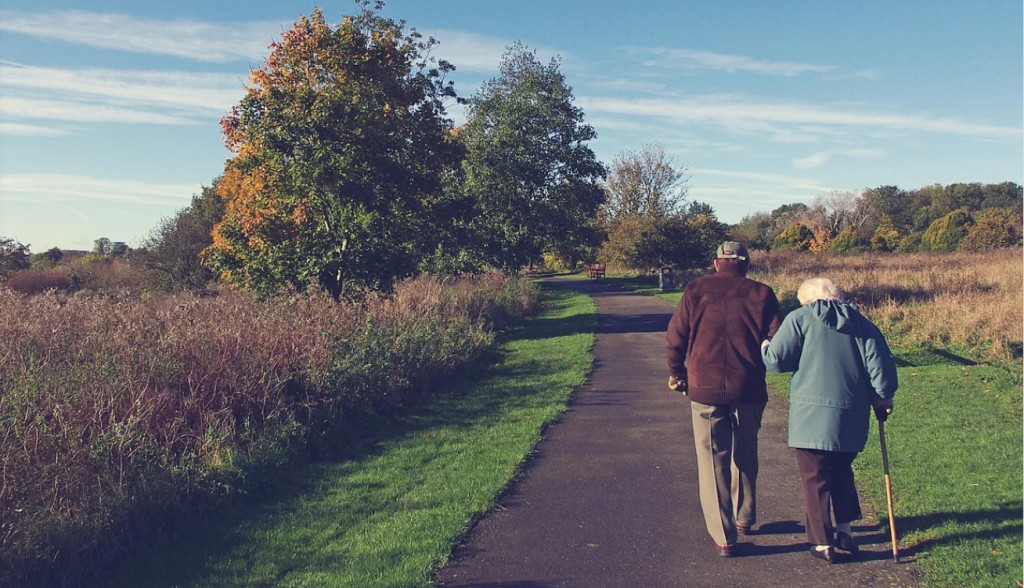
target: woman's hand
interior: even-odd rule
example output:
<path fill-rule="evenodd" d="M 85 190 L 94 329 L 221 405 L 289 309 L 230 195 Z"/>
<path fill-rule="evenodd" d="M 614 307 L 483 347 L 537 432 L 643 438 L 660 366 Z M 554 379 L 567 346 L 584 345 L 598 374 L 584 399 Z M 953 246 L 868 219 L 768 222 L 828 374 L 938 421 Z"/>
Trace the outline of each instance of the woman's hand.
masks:
<path fill-rule="evenodd" d="M 884 422 L 894 409 L 894 404 L 892 399 L 877 399 L 873 401 L 873 408 L 876 418 L 880 422 Z"/>

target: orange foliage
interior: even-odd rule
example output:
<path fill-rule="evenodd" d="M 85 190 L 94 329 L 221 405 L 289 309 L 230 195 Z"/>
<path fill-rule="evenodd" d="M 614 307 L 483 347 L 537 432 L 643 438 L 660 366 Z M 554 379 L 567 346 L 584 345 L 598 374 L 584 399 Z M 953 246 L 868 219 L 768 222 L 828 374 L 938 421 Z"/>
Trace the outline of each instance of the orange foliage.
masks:
<path fill-rule="evenodd" d="M 823 228 L 813 229 L 813 237 L 810 242 L 809 249 L 810 252 L 816 254 L 820 254 L 827 250 L 830 239 L 828 232 Z"/>

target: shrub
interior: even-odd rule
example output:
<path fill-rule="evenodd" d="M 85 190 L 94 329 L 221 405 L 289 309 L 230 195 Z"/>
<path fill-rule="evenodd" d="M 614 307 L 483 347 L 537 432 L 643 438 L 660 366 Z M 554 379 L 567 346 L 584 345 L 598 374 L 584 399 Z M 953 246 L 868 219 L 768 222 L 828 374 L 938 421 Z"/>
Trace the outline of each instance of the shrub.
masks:
<path fill-rule="evenodd" d="M 115 258 L 107 259 L 87 256 L 68 263 L 46 268 L 25 270 L 12 275 L 7 282 L 7 287 L 16 292 L 27 294 L 36 294 L 51 290 L 66 292 L 74 292 L 82 289 L 96 291 L 110 291 L 126 289 L 139 292 L 143 283 L 143 273 L 124 260 Z"/>
<path fill-rule="evenodd" d="M 828 247 L 832 252 L 843 255 L 862 252 L 866 248 L 866 244 L 862 241 L 854 228 L 850 226 L 848 226 L 829 242 Z"/>
<path fill-rule="evenodd" d="M 991 208 L 975 213 L 973 218 L 974 222 L 961 242 L 959 248 L 966 251 L 975 251 L 996 249 L 1008 247 L 1019 247 L 1022 243 L 1022 218 L 1020 213 L 1011 208 Z"/>
<path fill-rule="evenodd" d="M 921 249 L 925 251 L 944 252 L 956 251 L 963 239 L 967 234 L 973 222 L 966 209 L 958 209 L 932 222 L 921 238 Z"/>
<path fill-rule="evenodd" d="M 810 250 L 811 244 L 815 237 L 813 231 L 806 225 L 800 222 L 793 222 L 776 237 L 773 243 L 773 247 L 780 249 L 796 249 L 802 251 Z"/>
<path fill-rule="evenodd" d="M 72 282 L 67 269 L 63 268 L 50 267 L 50 268 L 27 270 L 16 273 L 7 280 L 7 288 L 16 292 L 27 294 L 36 294 L 51 290 L 56 290 L 68 292 L 72 290 Z"/>
<path fill-rule="evenodd" d="M 872 251 L 883 252 L 890 252 L 895 250 L 898 246 L 900 239 L 900 234 L 893 222 L 891 217 L 887 214 L 882 214 L 880 221 L 870 239 L 870 247 Z"/>
<path fill-rule="evenodd" d="M 921 249 L 922 233 L 917 231 L 912 231 L 900 238 L 896 247 L 895 251 L 901 253 L 911 253 L 919 251 Z"/>

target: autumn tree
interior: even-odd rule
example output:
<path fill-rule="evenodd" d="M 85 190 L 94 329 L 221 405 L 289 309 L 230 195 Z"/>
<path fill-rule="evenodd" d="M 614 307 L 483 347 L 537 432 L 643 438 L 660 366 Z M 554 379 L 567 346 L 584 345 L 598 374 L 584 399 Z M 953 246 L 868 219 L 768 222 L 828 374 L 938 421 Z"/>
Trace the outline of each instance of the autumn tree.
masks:
<path fill-rule="evenodd" d="M 521 43 L 508 47 L 502 58 L 499 76 L 488 81 L 468 100 L 467 121 L 462 133 L 467 150 L 465 165 L 465 189 L 476 207 L 472 227 L 482 258 L 500 268 L 515 270 L 539 260 L 544 251 L 578 250 L 597 241 L 592 222 L 606 195 L 597 181 L 605 177 L 605 170 L 587 144 L 597 136 L 592 127 L 584 122 L 584 111 L 575 105 L 572 90 L 559 70 L 557 57 L 544 64 Z"/>
<path fill-rule="evenodd" d="M 394 279 L 414 273 L 421 258 L 437 248 L 435 227 L 447 220 L 440 217 L 445 183 L 462 155 L 445 112 L 445 102 L 455 97 L 454 89 L 444 76 L 455 68 L 428 56 L 434 41 L 379 15 L 383 3 L 363 0 L 360 14 L 345 17 L 338 26 L 327 25 L 320 9 L 302 17 L 273 44 L 264 66 L 252 71 L 245 96 L 221 122 L 226 145 L 234 153 L 215 188 L 225 203 L 224 218 L 215 226 L 213 244 L 203 252 L 206 261 L 228 282 L 259 292 L 271 292 L 287 284 L 299 290 L 316 283 L 336 298 L 365 289 L 389 289 Z"/>
<path fill-rule="evenodd" d="M 960 250 L 976 251 L 1021 246 L 1022 242 L 1022 218 L 1020 213 L 1010 208 L 989 208 L 978 212 L 973 215 L 973 224 L 958 246 Z"/>

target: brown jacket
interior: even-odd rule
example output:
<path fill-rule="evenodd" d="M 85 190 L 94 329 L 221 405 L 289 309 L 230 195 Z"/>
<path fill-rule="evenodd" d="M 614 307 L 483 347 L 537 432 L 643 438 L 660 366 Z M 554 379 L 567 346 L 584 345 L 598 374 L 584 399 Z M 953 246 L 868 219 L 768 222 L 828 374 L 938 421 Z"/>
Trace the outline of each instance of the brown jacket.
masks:
<path fill-rule="evenodd" d="M 742 276 L 729 267 L 715 274 L 697 279 L 688 284 L 668 326 L 667 335 L 667 361 L 670 374 L 687 382 L 688 395 L 691 400 L 704 404 L 751 404 L 766 403 L 765 367 L 761 357 L 760 343 L 775 334 L 780 324 L 778 300 L 769 286 Z"/>

